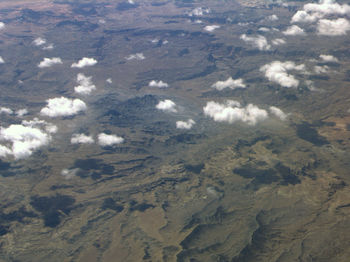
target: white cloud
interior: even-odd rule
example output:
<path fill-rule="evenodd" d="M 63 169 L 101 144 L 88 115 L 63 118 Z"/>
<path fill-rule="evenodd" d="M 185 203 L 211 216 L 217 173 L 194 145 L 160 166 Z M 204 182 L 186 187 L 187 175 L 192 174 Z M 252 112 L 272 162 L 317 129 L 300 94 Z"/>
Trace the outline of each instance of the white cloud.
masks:
<path fill-rule="evenodd" d="M 316 3 L 309 3 L 304 5 L 303 9 L 307 12 L 314 13 L 318 13 L 324 15 L 345 15 L 350 13 L 350 6 L 346 4 L 341 5 L 337 3 L 333 0 L 320 0 L 318 4 Z"/>
<path fill-rule="evenodd" d="M 272 30 L 266 27 L 261 27 L 257 30 L 263 32 L 269 32 Z"/>
<path fill-rule="evenodd" d="M 49 44 L 49 45 L 43 47 L 42 49 L 45 50 L 51 50 L 55 47 L 54 46 L 53 44 Z"/>
<path fill-rule="evenodd" d="M 270 42 L 274 45 L 281 45 L 286 44 L 286 41 L 284 39 L 280 38 L 275 38 L 277 39 L 274 39 Z"/>
<path fill-rule="evenodd" d="M 275 21 L 279 20 L 278 16 L 274 14 L 267 17 L 267 19 L 271 21 Z"/>
<path fill-rule="evenodd" d="M 106 82 L 110 84 L 114 83 L 113 82 L 111 78 L 107 78 L 109 79 L 106 79 Z"/>
<path fill-rule="evenodd" d="M 335 57 L 331 55 L 327 55 L 321 54 L 320 57 L 324 62 L 339 62 L 339 60 Z"/>
<path fill-rule="evenodd" d="M 50 67 L 56 64 L 62 64 L 62 62 L 61 58 L 55 57 L 53 58 L 44 58 L 44 60 L 39 63 L 38 66 L 39 68 L 43 68 Z"/>
<path fill-rule="evenodd" d="M 0 56 L 0 64 L 4 64 L 5 63 L 4 59 Z"/>
<path fill-rule="evenodd" d="M 348 33 L 346 32 L 350 30 L 350 24 L 348 20 L 344 18 L 340 18 L 333 20 L 323 19 L 319 20 L 317 26 L 317 34 L 321 35 L 336 36 L 345 35 Z"/>
<path fill-rule="evenodd" d="M 205 26 L 204 29 L 206 31 L 211 32 L 221 27 L 218 25 L 207 25 L 209 26 Z"/>
<path fill-rule="evenodd" d="M 223 81 L 217 81 L 214 85 L 213 83 L 212 87 L 217 89 L 218 90 L 222 90 L 226 88 L 234 89 L 239 88 L 244 88 L 247 86 L 243 83 L 243 79 L 237 79 L 235 80 L 231 77 L 230 76 L 227 80 Z"/>
<path fill-rule="evenodd" d="M 0 158 L 3 158 L 7 156 L 7 155 L 11 155 L 12 153 L 12 151 L 8 148 L 6 146 L 0 145 Z"/>
<path fill-rule="evenodd" d="M 138 61 L 143 60 L 145 59 L 145 55 L 144 57 L 143 53 L 135 53 L 137 54 L 132 54 L 124 58 L 127 60 L 140 60 Z"/>
<path fill-rule="evenodd" d="M 49 134 L 46 133 L 42 130 L 38 128 L 34 128 L 26 126 L 15 124 L 16 125 L 11 125 L 7 128 L 0 127 L 0 140 L 7 141 L 12 143 L 11 154 L 17 159 L 25 158 L 29 156 L 37 149 L 43 146 L 48 144 L 51 138 Z M 7 155 L 9 153 L 6 149 L 4 151 Z"/>
<path fill-rule="evenodd" d="M 11 108 L 4 107 L 0 107 L 0 114 L 4 113 L 5 114 L 9 114 L 7 115 L 13 114 L 13 110 L 9 109 Z"/>
<path fill-rule="evenodd" d="M 128 0 L 129 5 L 130 4 L 134 4 L 133 5 L 136 3 L 132 0 Z"/>
<path fill-rule="evenodd" d="M 124 142 L 124 138 L 114 135 L 109 135 L 104 133 L 100 133 L 98 136 L 98 144 L 102 146 L 110 146 L 115 144 L 119 144 Z"/>
<path fill-rule="evenodd" d="M 317 74 L 323 74 L 328 72 L 329 68 L 329 67 L 325 65 L 326 66 L 314 66 L 314 72 Z"/>
<path fill-rule="evenodd" d="M 0 23 L 0 30 L 5 28 L 5 23 L 1 22 Z"/>
<path fill-rule="evenodd" d="M 227 103 L 221 104 L 213 101 L 207 102 L 207 105 L 203 109 L 205 115 L 210 117 L 214 119 L 214 121 L 221 122 L 236 123 L 234 122 L 240 121 L 246 123 L 250 125 L 254 125 L 258 122 L 264 120 L 269 116 L 266 110 L 258 108 L 258 107 L 252 104 L 249 104 L 245 107 L 241 107 L 240 102 L 229 100 L 225 102 Z"/>
<path fill-rule="evenodd" d="M 166 88 L 169 86 L 169 85 L 161 80 L 159 81 L 153 80 L 149 82 L 149 86 L 151 87 Z"/>
<path fill-rule="evenodd" d="M 194 9 L 189 12 L 188 15 L 192 17 L 193 16 L 204 16 L 202 15 L 210 13 L 210 9 L 208 8 L 206 8 L 198 7 Z"/>
<path fill-rule="evenodd" d="M 297 71 L 301 71 L 305 70 L 305 65 L 303 64 L 297 65 L 293 62 L 289 61 L 283 62 L 278 61 L 274 61 L 270 63 L 265 65 L 260 68 L 260 71 L 265 73 L 265 77 L 269 79 L 271 81 L 280 84 L 281 86 L 290 88 L 291 87 L 298 87 L 299 83 L 299 79 L 298 81 L 293 75 L 288 74 L 288 71 L 293 70 Z"/>
<path fill-rule="evenodd" d="M 65 177 L 65 179 L 70 179 L 74 177 L 80 170 L 79 168 L 76 168 L 72 169 L 64 169 L 61 171 L 61 175 Z"/>
<path fill-rule="evenodd" d="M 46 120 L 41 120 L 35 117 L 33 120 L 23 120 L 21 124 L 24 126 L 34 128 L 38 128 L 45 129 L 46 132 L 52 134 L 57 132 L 57 126 L 54 125 L 45 121 Z"/>
<path fill-rule="evenodd" d="M 71 99 L 63 97 L 59 97 L 61 98 L 55 98 L 46 100 L 47 102 L 47 106 L 41 109 L 40 113 L 43 115 L 51 117 L 68 116 L 72 116 L 77 114 L 82 111 L 86 111 L 86 105 L 82 100 L 78 99 Z"/>
<path fill-rule="evenodd" d="M 97 60 L 93 59 L 95 58 L 90 58 L 84 57 L 76 63 L 74 63 L 70 66 L 73 68 L 83 68 L 89 66 L 95 66 L 93 65 L 97 64 Z"/>
<path fill-rule="evenodd" d="M 25 108 L 21 109 L 20 109 L 16 111 L 16 115 L 19 117 L 21 117 L 28 114 L 28 110 Z"/>
<path fill-rule="evenodd" d="M 256 36 L 247 36 L 246 34 L 242 34 L 240 38 L 241 39 L 247 43 L 251 44 L 253 47 L 257 48 L 262 51 L 270 50 L 271 46 L 268 43 L 265 37 L 260 35 Z"/>
<path fill-rule="evenodd" d="M 284 31 L 282 33 L 285 35 L 304 35 L 306 34 L 303 29 L 296 25 L 293 25 L 289 27 Z"/>
<path fill-rule="evenodd" d="M 286 120 L 286 119 L 288 115 L 284 113 L 281 109 L 277 108 L 278 107 L 271 106 L 269 109 L 271 113 L 272 114 L 279 118 L 283 121 Z"/>
<path fill-rule="evenodd" d="M 79 94 L 86 95 L 90 94 L 92 91 L 96 89 L 96 86 L 92 83 L 91 78 L 93 77 L 89 76 L 89 77 L 81 73 L 80 72 L 77 76 L 77 80 L 76 80 L 79 85 L 74 87 L 74 91 Z"/>
<path fill-rule="evenodd" d="M 34 46 L 35 45 L 38 46 L 44 45 L 46 43 L 46 39 L 39 37 L 37 38 L 33 41 Z"/>
<path fill-rule="evenodd" d="M 303 10 L 298 10 L 294 15 L 291 20 L 292 23 L 310 23 L 314 22 L 320 18 L 322 17 L 317 13 L 311 14 L 310 14 Z"/>
<path fill-rule="evenodd" d="M 90 136 L 88 136 L 84 134 L 73 134 L 71 138 L 71 143 L 74 144 L 89 144 L 94 143 L 94 139 Z"/>
<path fill-rule="evenodd" d="M 192 127 L 195 123 L 195 121 L 191 119 L 186 120 L 188 121 L 177 121 L 176 124 L 176 128 L 181 129 L 186 129 L 188 130 L 192 128 Z"/>
<path fill-rule="evenodd" d="M 168 112 L 175 112 L 173 113 L 177 112 L 176 105 L 174 102 L 168 99 L 165 100 L 161 101 L 156 105 L 156 107 L 157 109 Z"/>

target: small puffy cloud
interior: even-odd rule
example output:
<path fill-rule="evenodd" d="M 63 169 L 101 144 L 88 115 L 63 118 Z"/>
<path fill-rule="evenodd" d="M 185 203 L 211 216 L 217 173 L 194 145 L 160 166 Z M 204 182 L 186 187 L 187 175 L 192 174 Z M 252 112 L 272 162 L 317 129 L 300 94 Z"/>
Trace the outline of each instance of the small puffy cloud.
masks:
<path fill-rule="evenodd" d="M 61 171 L 61 175 L 66 179 L 69 180 L 67 179 L 72 179 L 73 177 L 77 175 L 77 174 L 80 170 L 79 168 L 75 168 L 73 169 L 64 169 Z"/>
<path fill-rule="evenodd" d="M 222 90 L 226 88 L 234 89 L 239 88 L 245 88 L 246 86 L 241 78 L 239 79 L 234 80 L 232 77 L 229 77 L 227 80 L 223 81 L 217 81 L 214 85 L 213 83 L 212 87 L 218 90 Z"/>
<path fill-rule="evenodd" d="M 165 100 L 161 101 L 156 105 L 156 107 L 157 109 L 168 112 L 173 112 L 173 113 L 177 112 L 176 105 L 174 102 L 168 99 Z"/>
<path fill-rule="evenodd" d="M 44 58 L 44 60 L 39 63 L 38 66 L 39 68 L 43 68 L 50 67 L 56 64 L 62 64 L 62 62 L 61 58 L 55 57 L 53 58 Z"/>
<path fill-rule="evenodd" d="M 105 146 L 111 146 L 115 144 L 119 144 L 124 142 L 124 138 L 114 135 L 109 135 L 104 133 L 100 133 L 98 136 L 98 144 L 104 147 Z"/>
<path fill-rule="evenodd" d="M 13 110 L 9 109 L 11 108 L 4 107 L 0 107 L 0 114 L 7 114 L 9 115 L 13 114 Z"/>
<path fill-rule="evenodd" d="M 257 30 L 263 32 L 269 32 L 272 30 L 266 27 L 261 27 Z"/>
<path fill-rule="evenodd" d="M 94 143 L 94 139 L 90 136 L 88 136 L 84 134 L 73 134 L 71 138 L 71 143 L 74 144 L 89 144 Z"/>
<path fill-rule="evenodd" d="M 21 117 L 28 114 L 28 110 L 25 108 L 21 109 L 20 109 L 16 111 L 16 115 L 19 117 Z"/>
<path fill-rule="evenodd" d="M 47 102 L 47 106 L 41 109 L 40 113 L 45 116 L 53 117 L 66 116 L 72 116 L 78 114 L 78 113 L 86 110 L 86 105 L 82 100 L 78 99 L 71 99 L 63 97 L 59 97 L 61 98 L 55 98 L 46 100 Z"/>
<path fill-rule="evenodd" d="M 42 49 L 45 50 L 51 50 L 55 47 L 54 46 L 53 44 L 49 44 L 49 45 L 43 47 Z"/>
<path fill-rule="evenodd" d="M 134 5 L 136 3 L 132 0 L 128 0 L 128 3 Z"/>
<path fill-rule="evenodd" d="M 280 45 L 286 44 L 286 41 L 284 39 L 280 38 L 275 38 L 277 39 L 273 39 L 271 42 L 272 44 L 277 46 Z"/>
<path fill-rule="evenodd" d="M 284 31 L 282 33 L 285 35 L 291 36 L 292 35 L 304 35 L 306 34 L 303 29 L 296 25 L 293 25 L 289 27 Z"/>
<path fill-rule="evenodd" d="M 287 116 L 287 114 L 286 114 L 280 109 L 276 107 L 272 106 L 269 109 L 271 113 L 272 114 L 274 115 L 283 121 L 286 120 Z"/>
<path fill-rule="evenodd" d="M 39 37 L 37 38 L 33 41 L 33 43 L 34 45 L 39 46 L 46 44 L 46 39 Z"/>
<path fill-rule="evenodd" d="M 208 8 L 206 8 L 198 7 L 194 9 L 189 12 L 188 15 L 192 17 L 193 16 L 204 16 L 202 15 L 210 13 L 210 9 Z"/>
<path fill-rule="evenodd" d="M 209 26 L 205 26 L 204 29 L 205 31 L 212 32 L 217 29 L 221 27 L 218 25 L 207 25 Z"/>
<path fill-rule="evenodd" d="M 348 33 L 346 32 L 350 30 L 350 24 L 348 20 L 344 18 L 339 18 L 334 20 L 322 19 L 319 20 L 317 26 L 317 34 L 321 35 L 334 36 L 346 35 Z"/>
<path fill-rule="evenodd" d="M 76 63 L 74 63 L 70 66 L 73 68 L 83 68 L 89 66 L 95 66 L 93 65 L 97 64 L 97 60 L 93 59 L 95 58 L 90 58 L 84 57 Z"/>
<path fill-rule="evenodd" d="M 0 64 L 4 64 L 5 63 L 4 59 L 0 56 Z"/>
<path fill-rule="evenodd" d="M 106 82 L 110 84 L 114 83 L 113 82 L 111 78 L 107 78 L 109 79 L 106 79 Z"/>
<path fill-rule="evenodd" d="M 149 87 L 154 87 L 163 88 L 167 88 L 169 85 L 161 80 L 159 81 L 153 80 L 149 82 Z"/>
<path fill-rule="evenodd" d="M 303 64 L 297 65 L 293 62 L 289 61 L 283 62 L 278 61 L 274 61 L 270 63 L 265 65 L 260 68 L 260 71 L 265 73 L 265 77 L 269 79 L 271 81 L 280 84 L 281 86 L 290 88 L 291 87 L 298 87 L 299 83 L 299 80 L 298 80 L 292 75 L 287 72 L 291 70 L 297 71 L 301 71 L 305 70 L 305 65 Z"/>
<path fill-rule="evenodd" d="M 20 159 L 25 158 L 29 156 L 37 149 L 43 146 L 48 144 L 51 138 L 49 134 L 45 133 L 42 129 L 36 128 L 15 124 L 15 125 L 11 125 L 7 128 L 0 127 L 0 140 L 12 143 L 11 152 L 8 151 L 2 147 L 5 153 L 13 155 L 16 159 Z"/>
<path fill-rule="evenodd" d="M 279 20 L 278 16 L 274 14 L 267 17 L 267 19 L 271 21 L 275 21 Z"/>
<path fill-rule="evenodd" d="M 214 121 L 221 122 L 236 123 L 234 122 L 240 121 L 246 123 L 250 125 L 254 125 L 258 122 L 264 120 L 268 118 L 268 113 L 266 110 L 258 108 L 258 107 L 252 104 L 249 104 L 245 107 L 241 107 L 240 102 L 229 100 L 222 104 L 213 101 L 207 102 L 206 106 L 203 109 L 205 115 L 210 117 L 214 119 Z"/>
<path fill-rule="evenodd" d="M 0 30 L 5 28 L 5 23 L 1 22 L 0 23 Z"/>
<path fill-rule="evenodd" d="M 247 36 L 246 34 L 242 34 L 240 38 L 241 39 L 247 43 L 251 44 L 254 47 L 262 51 L 270 50 L 271 46 L 268 43 L 265 37 L 260 35 L 256 36 Z"/>
<path fill-rule="evenodd" d="M 181 129 L 186 129 L 188 130 L 192 128 L 192 127 L 195 123 L 195 121 L 191 119 L 186 120 L 188 121 L 177 121 L 176 124 L 176 128 Z"/>
<path fill-rule="evenodd" d="M 90 94 L 92 91 L 96 89 L 96 86 L 92 83 L 91 76 L 88 77 L 81 73 L 80 72 L 77 76 L 77 82 L 79 85 L 74 87 L 75 92 L 79 94 L 86 95 Z"/>
<path fill-rule="evenodd" d="M 140 60 L 138 61 L 143 60 L 145 59 L 145 55 L 144 57 L 143 53 L 135 53 L 137 54 L 132 54 L 124 58 L 127 60 Z"/>
<path fill-rule="evenodd" d="M 320 57 L 322 61 L 327 62 L 339 62 L 339 60 L 335 57 L 331 55 L 327 55 L 321 54 Z"/>
<path fill-rule="evenodd" d="M 325 65 L 326 66 L 314 66 L 314 71 L 316 74 L 320 74 L 327 73 L 329 69 L 329 67 Z"/>

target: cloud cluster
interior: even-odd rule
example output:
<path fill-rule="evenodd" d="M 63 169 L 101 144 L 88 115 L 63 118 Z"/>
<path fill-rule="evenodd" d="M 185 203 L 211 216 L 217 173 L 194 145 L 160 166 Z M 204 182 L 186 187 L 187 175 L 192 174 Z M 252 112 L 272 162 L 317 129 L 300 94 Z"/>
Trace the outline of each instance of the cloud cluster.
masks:
<path fill-rule="evenodd" d="M 329 71 L 329 67 L 325 65 L 323 66 L 314 66 L 314 72 L 317 74 L 323 74 L 328 72 Z"/>
<path fill-rule="evenodd" d="M 234 80 L 232 77 L 229 77 L 227 80 L 223 81 L 218 81 L 212 85 L 212 87 L 218 90 L 222 90 L 226 88 L 234 89 L 239 88 L 245 88 L 246 86 L 241 78 L 239 79 Z"/>
<path fill-rule="evenodd" d="M 46 39 L 39 37 L 37 38 L 33 41 L 33 43 L 34 45 L 39 46 L 46 44 Z"/>
<path fill-rule="evenodd" d="M 96 86 L 92 83 L 91 76 L 88 77 L 81 73 L 80 72 L 77 76 L 77 80 L 76 80 L 79 85 L 74 87 L 75 92 L 79 94 L 86 95 L 90 94 L 92 91 L 96 89 Z"/>
<path fill-rule="evenodd" d="M 63 97 L 59 97 L 61 98 L 57 98 L 49 99 L 47 101 L 47 106 L 41 109 L 40 113 L 45 116 L 53 117 L 66 116 L 72 116 L 78 114 L 78 113 L 86 110 L 86 105 L 82 100 L 78 99 L 71 99 Z"/>
<path fill-rule="evenodd" d="M 74 144 L 89 144 L 94 143 L 94 139 L 90 136 L 88 136 L 84 134 L 73 134 L 71 138 L 71 143 Z"/>
<path fill-rule="evenodd" d="M 246 107 L 242 107 L 239 102 L 233 100 L 229 100 L 222 104 L 213 101 L 207 102 L 206 106 L 203 109 L 205 115 L 210 117 L 214 119 L 214 121 L 221 122 L 236 123 L 234 122 L 240 121 L 246 123 L 250 125 L 254 125 L 258 122 L 264 120 L 268 117 L 268 113 L 266 110 L 258 108 L 258 107 L 252 104 L 248 104 Z"/>
<path fill-rule="evenodd" d="M 61 58 L 55 57 L 51 58 L 44 58 L 43 61 L 41 61 L 38 65 L 39 68 L 43 68 L 50 67 L 56 64 L 62 64 L 62 62 Z"/>
<path fill-rule="evenodd" d="M 266 38 L 265 37 L 260 35 L 254 36 L 247 36 L 246 34 L 242 34 L 240 38 L 241 39 L 247 43 L 251 44 L 254 47 L 262 51 L 270 50 L 271 48 L 271 47 L 268 43 Z"/>
<path fill-rule="evenodd" d="M 145 55 L 144 57 L 143 53 L 135 53 L 137 54 L 132 54 L 124 58 L 127 60 L 140 60 L 138 61 L 143 60 L 145 59 Z"/>
<path fill-rule="evenodd" d="M 350 30 L 350 23 L 347 19 L 343 18 L 339 18 L 334 20 L 325 19 L 321 19 L 318 21 L 317 28 L 317 34 L 321 35 L 334 36 L 338 36 L 345 35 L 348 33 L 346 32 Z"/>
<path fill-rule="evenodd" d="M 52 134 L 57 132 L 57 126 L 53 124 L 49 123 L 44 120 L 41 120 L 35 117 L 34 119 L 30 120 L 23 120 L 21 124 L 24 126 L 34 128 L 39 128 L 43 129 L 48 133 Z"/>
<path fill-rule="evenodd" d="M 97 60 L 93 59 L 95 58 L 90 58 L 84 57 L 76 63 L 74 63 L 70 66 L 73 68 L 83 68 L 89 66 L 95 66 L 93 65 L 97 64 Z"/>
<path fill-rule="evenodd" d="M 119 144 L 124 142 L 124 138 L 114 135 L 109 135 L 104 133 L 100 133 L 98 136 L 98 143 L 99 145 L 104 147 L 105 146 L 111 146 L 115 144 Z"/>
<path fill-rule="evenodd" d="M 329 19 L 325 19 L 326 16 L 344 16 L 350 14 L 350 5 L 346 4 L 341 5 L 337 3 L 333 0 L 320 0 L 319 3 L 309 3 L 304 5 L 302 10 L 297 11 L 294 15 L 291 20 L 292 23 L 313 23 L 317 21 L 317 33 L 320 35 L 336 36 L 337 35 L 345 35 L 350 29 L 350 25 L 348 20 L 344 18 L 340 18 L 331 20 Z"/>
<path fill-rule="evenodd" d="M 154 87 L 163 88 L 167 88 L 169 85 L 161 80 L 159 81 L 153 80 L 149 82 L 149 87 Z"/>
<path fill-rule="evenodd" d="M 20 109 L 16 111 L 16 115 L 19 117 L 21 117 L 28 114 L 28 110 L 25 108 L 21 109 Z"/>
<path fill-rule="evenodd" d="M 298 87 L 299 83 L 299 80 L 298 80 L 292 75 L 287 72 L 291 70 L 297 71 L 301 71 L 305 70 L 305 65 L 303 64 L 297 65 L 293 62 L 289 61 L 283 62 L 278 61 L 274 61 L 270 63 L 265 65 L 260 68 L 260 71 L 265 73 L 265 77 L 269 79 L 271 81 L 277 83 L 282 86 L 290 88 L 291 87 Z"/>
<path fill-rule="evenodd" d="M 321 54 L 319 57 L 323 60 L 321 61 L 328 62 L 339 62 L 339 60 L 335 57 L 331 55 L 327 55 Z"/>
<path fill-rule="evenodd" d="M 296 25 L 293 25 L 289 27 L 284 31 L 282 32 L 283 34 L 288 36 L 297 35 L 306 35 L 306 34 L 303 29 Z"/>
<path fill-rule="evenodd" d="M 208 14 L 210 13 L 210 9 L 208 8 L 206 8 L 198 7 L 194 9 L 189 12 L 188 15 L 192 17 L 193 16 L 203 16 L 204 14 Z"/>
<path fill-rule="evenodd" d="M 177 121 L 176 124 L 176 128 L 179 129 L 186 129 L 188 130 L 192 128 L 192 127 L 195 123 L 195 121 L 191 119 L 186 120 L 188 121 Z"/>
<path fill-rule="evenodd" d="M 217 29 L 221 27 L 218 25 L 207 25 L 209 26 L 205 26 L 204 29 L 205 31 L 212 32 Z"/>
<path fill-rule="evenodd" d="M 177 112 L 176 105 L 174 102 L 168 99 L 165 100 L 161 101 L 156 105 L 157 110 L 158 109 L 166 112 L 173 112 L 173 113 Z"/>

